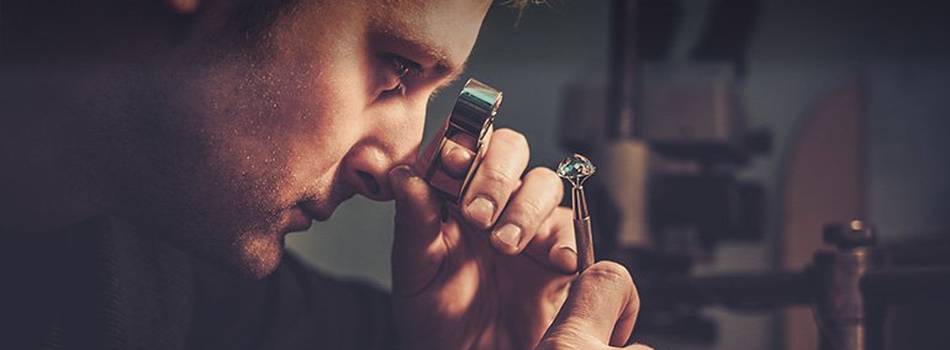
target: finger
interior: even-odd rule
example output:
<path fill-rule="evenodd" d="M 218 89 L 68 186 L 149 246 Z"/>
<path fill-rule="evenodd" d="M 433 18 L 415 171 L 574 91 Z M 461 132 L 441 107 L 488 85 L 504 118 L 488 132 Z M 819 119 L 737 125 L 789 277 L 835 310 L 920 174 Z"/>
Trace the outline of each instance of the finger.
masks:
<path fill-rule="evenodd" d="M 457 180 L 463 180 L 469 169 L 476 155 L 472 150 L 477 149 L 478 140 L 468 134 L 460 133 L 451 136 L 445 139 L 439 139 L 429 144 L 421 155 L 419 159 L 416 163 L 417 166 L 416 171 L 423 174 L 429 167 L 436 152 L 440 151 L 439 158 L 440 169 L 451 177 Z M 441 130 L 436 134 L 443 135 L 449 126 L 449 120 L 447 119 Z M 488 142 L 493 129 L 489 125 L 489 130 L 484 142 Z"/>
<path fill-rule="evenodd" d="M 436 152 L 437 152 L 442 144 L 441 140 L 437 139 L 428 143 L 421 153 L 418 156 L 414 164 L 413 170 L 418 174 L 425 174 L 429 168 Z M 447 118 L 436 135 L 442 135 L 449 126 L 449 121 Z"/>
<path fill-rule="evenodd" d="M 443 171 L 451 177 L 458 180 L 463 180 L 476 154 L 468 148 L 462 146 L 450 139 L 445 145 L 441 153 L 441 167 Z"/>
<path fill-rule="evenodd" d="M 512 193 L 517 188 L 521 175 L 528 164 L 529 152 L 527 141 L 523 135 L 509 129 L 502 129 L 494 132 L 481 164 L 474 176 L 463 201 L 465 205 L 463 212 L 467 220 L 477 227 L 487 229 L 493 224 Z"/>
<path fill-rule="evenodd" d="M 654 350 L 654 348 L 641 344 L 633 344 L 623 348 L 609 347 L 605 345 L 594 345 L 583 343 L 578 340 L 567 339 L 563 340 L 560 339 L 556 340 L 543 339 L 536 349 L 537 350 L 553 350 L 576 349 L 612 349 L 635 350 Z"/>
<path fill-rule="evenodd" d="M 572 274 L 576 272 L 577 266 L 577 257 L 572 218 L 572 212 L 569 208 L 557 207 L 539 228 L 536 237 L 525 247 L 525 252 L 531 256 L 537 261 L 550 267 L 554 270 L 566 274 Z"/>
<path fill-rule="evenodd" d="M 393 283 L 393 293 L 402 295 L 413 294 L 427 285 L 436 275 L 446 254 L 446 248 L 439 239 L 441 223 L 440 201 L 427 184 L 406 165 L 396 167 L 389 172 L 389 180 L 392 187 L 395 200 L 395 229 L 392 255 Z"/>
<path fill-rule="evenodd" d="M 506 206 L 491 235 L 491 241 L 495 248 L 506 254 L 519 254 L 528 243 L 532 241 L 543 223 L 560 203 L 563 196 L 563 185 L 557 175 L 548 168 L 538 167 L 527 173 L 522 180 L 521 185 Z M 546 253 L 543 260 L 547 260 Z"/>
<path fill-rule="evenodd" d="M 612 346 L 623 346 L 629 338 L 635 322 L 639 307 L 639 300 L 633 280 L 627 270 L 619 264 L 603 260 L 593 265 L 581 273 L 572 285 L 567 299 L 554 322 L 545 335 L 545 338 L 581 339 L 592 336 L 598 343 L 608 343 Z"/>

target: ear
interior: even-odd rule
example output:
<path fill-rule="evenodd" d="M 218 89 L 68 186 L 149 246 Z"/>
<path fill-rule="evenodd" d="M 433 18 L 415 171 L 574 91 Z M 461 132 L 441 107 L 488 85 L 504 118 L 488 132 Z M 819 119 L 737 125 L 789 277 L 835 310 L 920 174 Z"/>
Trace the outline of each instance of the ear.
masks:
<path fill-rule="evenodd" d="M 199 6 L 200 0 L 163 0 L 168 9 L 176 13 L 186 15 L 190 14 L 194 14 Z"/>

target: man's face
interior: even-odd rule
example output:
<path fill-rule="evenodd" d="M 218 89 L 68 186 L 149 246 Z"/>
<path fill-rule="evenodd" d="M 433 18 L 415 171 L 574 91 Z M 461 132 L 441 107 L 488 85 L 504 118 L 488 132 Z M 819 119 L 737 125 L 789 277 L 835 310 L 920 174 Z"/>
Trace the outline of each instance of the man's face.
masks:
<path fill-rule="evenodd" d="M 230 31 L 215 26 L 186 35 L 171 55 L 162 56 L 164 62 L 142 73 L 126 97 L 128 103 L 120 113 L 129 115 L 117 159 L 120 210 L 129 218 L 191 250 L 230 263 L 255 276 L 268 275 L 280 262 L 284 233 L 307 229 L 312 219 L 327 219 L 338 204 L 357 193 L 378 201 L 391 198 L 386 173 L 396 164 L 411 163 L 422 134 L 426 105 L 432 91 L 454 79 L 470 52 L 490 2 L 469 0 L 395 1 L 303 1 L 262 17 L 267 23 L 239 23 L 243 35 L 216 35 Z M 230 9 L 207 8 L 199 12 L 192 26 L 199 29 L 205 22 L 230 25 L 252 15 Z M 223 21 L 210 14 L 219 10 Z"/>

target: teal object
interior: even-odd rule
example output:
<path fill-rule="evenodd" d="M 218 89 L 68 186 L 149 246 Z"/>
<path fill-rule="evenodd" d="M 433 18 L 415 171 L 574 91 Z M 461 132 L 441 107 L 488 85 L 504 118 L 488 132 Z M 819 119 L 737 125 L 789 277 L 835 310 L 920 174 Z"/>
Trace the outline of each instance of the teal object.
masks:
<path fill-rule="evenodd" d="M 596 168 L 589 159 L 582 155 L 578 154 L 573 154 L 573 155 L 563 160 L 558 166 L 556 171 L 557 175 L 571 182 L 575 186 L 579 186 L 596 171 Z"/>

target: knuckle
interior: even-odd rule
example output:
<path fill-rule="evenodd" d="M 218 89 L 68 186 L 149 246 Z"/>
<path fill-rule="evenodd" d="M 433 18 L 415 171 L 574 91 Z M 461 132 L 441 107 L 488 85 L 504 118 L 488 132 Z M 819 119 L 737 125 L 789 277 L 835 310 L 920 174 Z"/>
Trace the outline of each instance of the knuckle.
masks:
<path fill-rule="evenodd" d="M 492 138 L 492 142 L 499 142 L 514 149 L 529 149 L 529 145 L 526 137 L 522 134 L 518 132 L 511 129 L 502 129 L 496 130 Z"/>
<path fill-rule="evenodd" d="M 546 167 L 541 166 L 533 168 L 528 172 L 527 177 L 548 183 L 549 184 L 555 184 L 560 185 L 561 180 L 554 171 Z"/>
<path fill-rule="evenodd" d="M 523 198 L 516 203 L 517 210 L 515 211 L 521 220 L 528 221 L 534 223 L 539 223 L 546 214 L 545 204 L 541 203 L 540 198 Z"/>
<path fill-rule="evenodd" d="M 550 350 L 567 350 L 582 349 L 579 339 L 581 338 L 583 333 L 575 327 L 565 324 L 550 332 L 538 345 L 537 349 Z"/>
<path fill-rule="evenodd" d="M 554 203 L 560 203 L 564 194 L 563 186 L 560 177 L 557 176 L 555 172 L 548 168 L 544 167 L 535 167 L 528 172 L 524 178 L 526 184 L 530 185 L 525 187 L 533 189 L 531 191 L 540 190 L 538 195 L 545 197 L 545 201 L 550 201 Z"/>
<path fill-rule="evenodd" d="M 624 289 L 632 289 L 633 285 L 633 280 L 628 270 L 621 265 L 613 262 L 606 261 L 597 263 L 584 272 L 585 278 L 588 278 L 594 281 L 598 284 L 604 284 Z"/>
<path fill-rule="evenodd" d="M 509 173 L 497 168 L 488 167 L 479 172 L 479 174 L 489 185 L 500 186 L 500 188 L 508 188 L 510 184 L 516 183 L 516 179 Z"/>
<path fill-rule="evenodd" d="M 536 349 L 541 350 L 580 350 L 583 348 L 570 341 L 566 341 L 560 338 L 547 338 L 540 343 Z"/>

